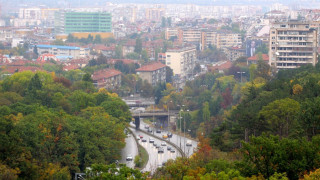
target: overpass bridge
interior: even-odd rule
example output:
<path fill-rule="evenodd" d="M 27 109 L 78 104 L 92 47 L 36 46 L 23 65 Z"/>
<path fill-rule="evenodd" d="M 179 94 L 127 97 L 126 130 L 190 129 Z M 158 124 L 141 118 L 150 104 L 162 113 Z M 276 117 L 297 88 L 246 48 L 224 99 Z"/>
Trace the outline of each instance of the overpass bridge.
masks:
<path fill-rule="evenodd" d="M 143 112 L 132 112 L 132 116 L 133 118 L 138 117 L 142 118 L 157 117 L 161 118 L 166 117 L 168 117 L 168 111 L 145 111 Z M 170 111 L 169 114 L 171 116 L 175 116 L 180 112 L 178 111 Z"/>
<path fill-rule="evenodd" d="M 146 111 L 140 112 L 135 111 L 137 112 L 132 112 L 132 116 L 135 120 L 136 129 L 139 129 L 140 125 L 140 119 L 143 118 L 156 118 L 157 121 L 160 121 L 160 124 L 164 125 L 167 124 L 168 120 L 168 111 Z M 179 112 L 180 111 L 170 111 L 169 114 L 170 118 L 172 116 L 177 116 Z"/>

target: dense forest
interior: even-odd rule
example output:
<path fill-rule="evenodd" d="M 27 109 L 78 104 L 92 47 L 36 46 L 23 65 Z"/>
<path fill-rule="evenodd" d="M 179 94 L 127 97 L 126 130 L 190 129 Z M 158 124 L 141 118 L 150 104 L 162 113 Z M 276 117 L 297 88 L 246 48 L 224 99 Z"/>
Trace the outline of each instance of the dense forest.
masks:
<path fill-rule="evenodd" d="M 291 179 L 319 179 L 320 157 L 320 112 L 320 65 L 313 66 L 307 65 L 298 69 L 282 70 L 276 73 L 266 64 L 261 61 L 256 65 L 246 68 L 236 63 L 229 70 L 226 74 L 213 73 L 209 72 L 186 84 L 183 92 L 170 91 L 169 87 L 164 94 L 163 102 L 170 101 L 171 109 L 181 110 L 182 122 L 186 121 L 188 131 L 194 137 L 199 138 L 200 142 L 197 152 L 190 158 L 180 158 L 174 161 L 167 162 L 166 166 L 157 171 L 155 178 L 160 179 Z M 239 82 L 238 71 L 246 72 L 243 83 Z"/>
<path fill-rule="evenodd" d="M 126 125 L 131 119 L 131 115 L 127 106 L 116 94 L 110 93 L 104 89 L 96 91 L 91 81 L 90 75 L 86 74 L 78 81 L 72 82 L 63 77 L 59 77 L 52 73 L 41 72 L 33 73 L 29 71 L 16 73 L 0 82 L 0 179 L 14 179 L 18 177 L 21 179 L 71 179 L 72 175 L 77 172 L 84 172 L 85 168 L 97 163 L 105 164 L 109 164 L 113 163 L 120 158 L 120 153 L 125 144 L 124 140 L 125 138 L 124 129 Z"/>

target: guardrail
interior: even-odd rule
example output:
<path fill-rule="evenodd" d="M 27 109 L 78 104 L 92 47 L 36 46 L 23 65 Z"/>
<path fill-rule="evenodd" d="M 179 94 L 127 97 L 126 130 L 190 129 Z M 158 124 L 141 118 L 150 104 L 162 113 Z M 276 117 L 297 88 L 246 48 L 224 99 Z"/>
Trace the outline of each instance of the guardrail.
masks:
<path fill-rule="evenodd" d="M 164 141 L 168 144 L 169 144 L 177 149 L 181 155 L 182 157 L 186 157 L 185 153 L 184 153 L 180 147 L 173 143 L 167 140 L 160 138 L 159 137 L 144 130 L 140 129 L 135 129 L 149 135 L 150 136 L 151 136 L 159 140 Z M 130 125 L 130 127 L 135 128 L 134 126 Z"/>

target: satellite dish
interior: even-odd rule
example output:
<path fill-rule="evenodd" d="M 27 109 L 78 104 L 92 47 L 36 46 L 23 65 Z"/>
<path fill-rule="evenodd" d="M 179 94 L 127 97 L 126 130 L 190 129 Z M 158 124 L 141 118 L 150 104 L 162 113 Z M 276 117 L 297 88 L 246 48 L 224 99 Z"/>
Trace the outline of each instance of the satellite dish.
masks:
<path fill-rule="evenodd" d="M 278 56 L 280 55 L 279 52 L 274 53 Z"/>

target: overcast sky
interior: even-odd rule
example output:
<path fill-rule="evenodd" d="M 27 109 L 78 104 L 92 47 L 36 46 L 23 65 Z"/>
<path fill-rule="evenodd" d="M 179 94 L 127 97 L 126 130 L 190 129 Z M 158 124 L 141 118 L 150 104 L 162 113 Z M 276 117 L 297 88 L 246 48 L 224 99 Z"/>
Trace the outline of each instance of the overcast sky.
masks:
<path fill-rule="evenodd" d="M 275 3 L 280 3 L 291 6 L 292 5 L 301 5 L 305 8 L 320 8 L 320 0 L 0 0 L 2 7 L 2 11 L 6 11 L 6 9 L 16 9 L 17 7 L 21 7 L 21 5 L 36 6 L 42 4 L 51 7 L 59 7 L 64 8 L 63 5 L 68 4 L 68 7 L 79 7 L 79 6 L 83 7 L 104 6 L 106 2 L 119 3 L 137 3 L 160 4 L 185 4 L 187 3 L 201 5 L 269 5 Z"/>

